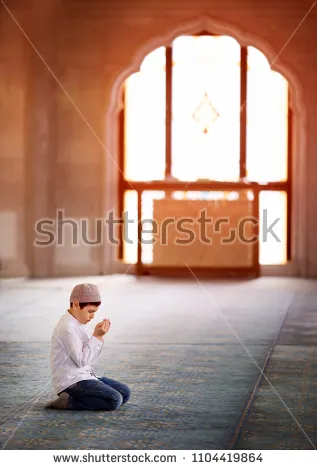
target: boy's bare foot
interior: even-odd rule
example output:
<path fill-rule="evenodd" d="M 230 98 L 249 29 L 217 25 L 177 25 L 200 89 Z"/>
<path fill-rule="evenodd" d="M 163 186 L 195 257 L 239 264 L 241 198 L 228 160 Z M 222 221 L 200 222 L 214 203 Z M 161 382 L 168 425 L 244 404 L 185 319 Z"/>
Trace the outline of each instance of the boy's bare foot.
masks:
<path fill-rule="evenodd" d="M 62 409 L 68 409 L 69 407 L 69 399 L 70 395 L 68 393 L 64 392 L 62 392 L 60 396 L 56 399 L 50 402 L 45 405 L 45 408 Z"/>

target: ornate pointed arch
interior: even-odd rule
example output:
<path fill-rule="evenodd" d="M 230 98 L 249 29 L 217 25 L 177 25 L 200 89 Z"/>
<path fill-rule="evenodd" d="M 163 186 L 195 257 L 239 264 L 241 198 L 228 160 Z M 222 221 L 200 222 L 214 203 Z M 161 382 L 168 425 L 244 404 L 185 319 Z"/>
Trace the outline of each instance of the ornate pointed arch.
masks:
<path fill-rule="evenodd" d="M 161 35 L 149 39 L 136 53 L 130 64 L 118 75 L 113 84 L 107 115 L 106 126 L 106 147 L 114 160 L 113 164 L 107 165 L 105 199 L 106 213 L 117 205 L 116 197 L 117 191 L 116 175 L 118 171 L 117 167 L 119 148 L 117 137 L 118 129 L 117 114 L 122 107 L 122 99 L 121 88 L 127 78 L 132 74 L 138 72 L 145 57 L 157 48 L 170 45 L 180 35 L 195 35 L 201 32 L 218 35 L 227 35 L 232 37 L 242 46 L 251 46 L 263 53 L 272 69 L 283 75 L 288 82 L 290 91 L 290 103 L 293 113 L 293 128 L 291 145 L 294 158 L 291 170 L 297 177 L 294 183 L 292 202 L 293 206 L 292 213 L 292 224 L 302 226 L 302 234 L 298 234 L 293 240 L 292 259 L 305 259 L 305 240 L 303 235 L 306 226 L 305 211 L 298 211 L 300 200 L 301 206 L 305 204 L 304 193 L 301 189 L 306 176 L 305 158 L 305 111 L 302 99 L 302 89 L 299 81 L 289 66 L 283 63 L 281 54 L 260 38 L 246 33 L 237 27 L 222 21 L 213 19 L 206 14 L 190 21 L 177 25 L 174 29 L 167 31 Z M 105 246 L 107 268 L 104 272 L 118 272 L 118 265 L 115 260 L 114 247 Z M 293 271 L 297 268 L 296 263 L 292 263 Z M 303 274 L 305 270 L 303 263 L 300 267 Z M 109 263 L 110 258 L 113 263 Z"/>

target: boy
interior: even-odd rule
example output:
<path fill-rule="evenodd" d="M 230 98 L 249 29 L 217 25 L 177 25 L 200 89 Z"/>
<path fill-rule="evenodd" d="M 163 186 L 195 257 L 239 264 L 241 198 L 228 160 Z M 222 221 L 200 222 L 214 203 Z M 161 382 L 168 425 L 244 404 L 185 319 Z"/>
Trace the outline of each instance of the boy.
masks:
<path fill-rule="evenodd" d="M 70 307 L 60 319 L 53 332 L 51 350 L 51 365 L 53 386 L 58 396 L 56 400 L 48 403 L 45 408 L 80 410 L 100 410 L 109 411 L 116 410 L 130 399 L 130 389 L 124 384 L 106 377 L 98 377 L 93 374 L 91 368 L 93 363 L 99 355 L 104 345 L 104 335 L 110 330 L 110 320 L 106 319 L 96 325 L 92 338 L 88 337 L 85 327 L 93 318 L 101 303 L 100 293 L 97 286 L 93 284 L 79 284 L 73 288 L 70 298 Z"/>

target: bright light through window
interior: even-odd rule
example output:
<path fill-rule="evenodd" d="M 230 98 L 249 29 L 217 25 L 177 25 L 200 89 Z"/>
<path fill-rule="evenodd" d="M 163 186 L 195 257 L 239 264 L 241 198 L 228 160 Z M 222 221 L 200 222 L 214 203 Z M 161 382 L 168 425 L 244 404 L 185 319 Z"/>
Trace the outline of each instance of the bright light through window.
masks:
<path fill-rule="evenodd" d="M 248 47 L 248 55 L 247 116 L 247 176 L 250 181 L 266 182 L 279 181 L 285 181 L 287 177 L 287 151 L 288 129 L 288 84 L 284 77 L 271 69 L 266 57 L 259 51 L 252 47 Z"/>
<path fill-rule="evenodd" d="M 165 168 L 165 112 L 166 108 L 165 87 L 165 48 L 161 47 L 147 56 L 143 62 L 140 71 L 132 75 L 126 80 L 125 87 L 126 88 L 125 95 L 126 110 L 125 115 L 125 179 L 133 181 L 146 181 L 164 178 Z"/>
<path fill-rule="evenodd" d="M 206 36 L 183 36 L 176 39 L 173 44 L 173 98 L 172 109 L 173 113 L 172 128 L 172 175 L 180 180 L 194 181 L 198 179 L 209 179 L 225 181 L 230 181 L 239 179 L 240 127 L 240 46 L 234 39 L 224 36 L 220 37 Z"/>
<path fill-rule="evenodd" d="M 273 265 L 284 264 L 287 260 L 286 244 L 287 238 L 287 222 L 286 218 L 287 208 L 287 198 L 285 192 L 271 191 L 261 191 L 259 199 L 259 210 L 260 218 L 259 231 L 260 241 L 259 246 L 260 264 L 265 265 Z"/>
<path fill-rule="evenodd" d="M 240 156 L 240 45 L 232 38 L 225 36 L 218 37 L 206 36 L 180 36 L 173 43 L 172 122 L 172 176 L 183 181 L 195 181 L 199 179 L 209 179 L 221 181 L 235 181 L 239 180 Z M 262 53 L 253 47 L 248 47 L 247 92 L 247 176 L 250 181 L 267 182 L 287 180 L 288 128 L 288 84 L 282 75 L 271 70 L 268 61 Z M 132 181 L 164 180 L 166 143 L 166 65 L 165 48 L 161 47 L 147 56 L 143 62 L 140 71 L 130 76 L 125 84 L 125 179 Z M 260 264 L 282 264 L 286 262 L 286 229 L 287 193 L 262 191 L 260 195 L 260 216 L 266 208 L 269 219 L 276 213 L 281 220 L 276 226 L 281 242 L 276 241 L 270 234 L 265 242 L 260 233 Z M 136 223 L 128 229 L 133 243 L 124 243 L 124 261 L 135 263 L 137 254 L 137 230 Z M 143 197 L 143 218 L 152 218 L 153 198 L 162 197 L 162 192 L 152 193 Z M 129 210 L 131 217 L 136 217 L 137 202 L 135 192 L 131 191 L 125 194 L 124 211 Z M 143 262 L 151 262 L 152 248 L 145 244 L 142 256 Z M 205 193 L 196 193 L 195 198 L 207 198 Z M 180 191 L 177 198 L 190 197 L 184 192 Z"/>

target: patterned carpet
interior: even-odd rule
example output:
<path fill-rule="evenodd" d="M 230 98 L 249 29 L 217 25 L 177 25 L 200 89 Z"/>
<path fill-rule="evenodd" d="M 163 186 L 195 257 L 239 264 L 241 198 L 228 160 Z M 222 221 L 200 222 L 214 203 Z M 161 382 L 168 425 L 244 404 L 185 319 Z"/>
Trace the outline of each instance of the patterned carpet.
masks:
<path fill-rule="evenodd" d="M 63 310 L 70 286 L 51 281 L 10 287 L 10 291 L 2 292 L 0 314 L 2 321 L 0 336 L 0 388 L 1 398 L 0 419 L 0 445 L 6 449 L 110 449 L 158 449 L 229 449 L 239 423 L 295 292 L 310 290 L 310 285 L 289 280 L 262 279 L 242 282 L 203 282 L 203 290 L 197 283 L 184 281 L 171 283 L 167 280 L 148 280 L 138 283 L 131 280 L 115 289 L 110 288 L 108 278 L 97 278 L 105 298 L 105 310 L 117 312 L 113 331 L 95 369 L 96 373 L 125 382 L 132 390 L 131 401 L 118 410 L 110 413 L 44 410 L 45 403 L 54 396 L 50 380 L 49 359 L 49 338 L 53 327 Z M 259 434 L 252 440 L 253 414 L 249 413 L 249 420 L 245 424 L 238 444 L 243 448 L 257 446 Z M 292 365 L 301 363 L 303 368 L 307 360 L 307 350 L 298 358 L 292 357 Z M 14 309 L 17 292 L 26 294 L 27 305 L 19 298 Z M 264 440 L 262 444 L 268 448 L 273 444 Z M 294 386 L 298 391 L 301 386 L 299 380 Z M 294 311 L 300 307 L 295 301 Z M 281 388 L 281 394 L 288 390 Z"/>
<path fill-rule="evenodd" d="M 131 400 L 119 410 L 111 413 L 99 412 L 76 412 L 43 410 L 44 403 L 54 395 L 50 382 L 47 354 L 48 344 L 33 343 L 20 345 L 1 343 L 1 388 L 2 402 L 0 422 L 17 408 L 16 412 L 1 426 L 1 446 L 6 441 L 21 419 L 23 420 L 16 432 L 5 448 L 10 449 L 105 449 L 210 449 L 228 445 L 254 384 L 256 373 L 255 367 L 249 367 L 249 359 L 242 349 L 234 345 L 207 345 L 203 346 L 185 345 L 176 346 L 152 345 L 113 345 L 104 353 L 100 362 L 105 367 L 95 367 L 98 373 L 121 381 L 129 385 L 132 390 Z M 248 349 L 259 364 L 263 363 L 267 348 L 263 346 L 253 346 Z M 18 406 L 26 400 L 31 399 L 38 390 L 42 393 L 29 411 L 30 404 L 19 411 Z"/>
<path fill-rule="evenodd" d="M 316 450 L 317 442 L 317 292 L 313 291 L 304 295 L 297 295 L 296 299 L 291 308 L 265 372 L 265 377 L 261 380 L 248 414 L 236 443 L 236 449 L 283 449 Z"/>

